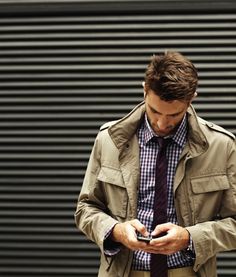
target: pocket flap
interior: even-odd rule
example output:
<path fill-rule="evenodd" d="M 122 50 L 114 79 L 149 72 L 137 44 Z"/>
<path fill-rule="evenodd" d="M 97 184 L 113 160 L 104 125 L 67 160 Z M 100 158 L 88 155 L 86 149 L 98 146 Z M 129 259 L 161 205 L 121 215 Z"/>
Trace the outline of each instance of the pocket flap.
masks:
<path fill-rule="evenodd" d="M 193 191 L 196 194 L 204 193 L 208 192 L 212 192 L 216 191 L 225 190 L 229 188 L 230 186 L 226 175 L 213 175 L 211 176 L 207 176 L 199 177 L 191 179 L 191 183 Z"/>
<path fill-rule="evenodd" d="M 125 187 L 124 180 L 123 182 L 123 177 L 121 171 L 118 169 L 107 167 L 103 167 L 105 166 L 101 167 L 100 171 L 97 178 L 99 179 L 97 180 L 104 182 L 116 185 L 121 187 Z"/>

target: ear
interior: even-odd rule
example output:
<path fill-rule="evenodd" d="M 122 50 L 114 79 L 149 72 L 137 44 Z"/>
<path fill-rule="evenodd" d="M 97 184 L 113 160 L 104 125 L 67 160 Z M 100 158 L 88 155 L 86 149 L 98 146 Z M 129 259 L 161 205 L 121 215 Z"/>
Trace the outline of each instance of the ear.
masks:
<path fill-rule="evenodd" d="M 145 89 L 145 82 L 143 80 L 142 84 L 143 88 L 144 99 L 145 98 L 147 93 Z"/>
<path fill-rule="evenodd" d="M 196 92 L 195 92 L 189 104 L 191 104 L 193 100 L 197 97 L 198 93 Z"/>

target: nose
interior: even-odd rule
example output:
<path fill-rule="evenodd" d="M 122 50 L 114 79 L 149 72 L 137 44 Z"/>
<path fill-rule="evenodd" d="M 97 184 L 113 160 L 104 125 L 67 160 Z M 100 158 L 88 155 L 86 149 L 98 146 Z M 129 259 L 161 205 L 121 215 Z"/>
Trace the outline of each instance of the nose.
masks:
<path fill-rule="evenodd" d="M 159 118 L 157 122 L 157 126 L 160 131 L 164 131 L 164 130 L 168 129 L 169 123 L 169 122 L 166 118 L 162 117 L 164 118 Z"/>

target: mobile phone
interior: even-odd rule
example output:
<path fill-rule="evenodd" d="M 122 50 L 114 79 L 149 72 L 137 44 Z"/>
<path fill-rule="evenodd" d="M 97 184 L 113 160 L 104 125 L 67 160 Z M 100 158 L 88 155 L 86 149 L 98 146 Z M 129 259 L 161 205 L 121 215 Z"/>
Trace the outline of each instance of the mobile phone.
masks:
<path fill-rule="evenodd" d="M 138 237 L 137 235 L 137 240 L 140 241 L 147 242 L 147 243 L 151 241 L 152 239 L 152 237 L 146 237 L 139 235 Z"/>

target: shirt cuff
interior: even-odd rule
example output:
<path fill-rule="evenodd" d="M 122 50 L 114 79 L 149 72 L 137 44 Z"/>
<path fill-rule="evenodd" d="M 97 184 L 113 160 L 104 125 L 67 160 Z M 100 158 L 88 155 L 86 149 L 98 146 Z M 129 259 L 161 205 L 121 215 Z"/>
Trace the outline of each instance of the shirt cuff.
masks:
<path fill-rule="evenodd" d="M 193 260 L 194 260 L 196 256 L 195 255 L 195 251 L 193 241 L 191 236 L 190 234 L 190 238 L 188 247 L 186 249 L 182 250 L 182 253 L 189 258 Z"/>
<path fill-rule="evenodd" d="M 110 257 L 115 255 L 120 252 L 122 244 L 117 242 L 114 242 L 111 238 L 112 233 L 113 229 L 117 223 L 111 227 L 105 235 L 103 244 L 104 248 L 104 253 L 105 255 Z"/>

